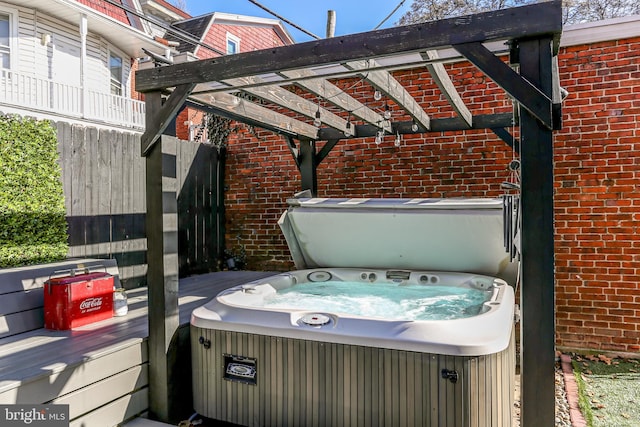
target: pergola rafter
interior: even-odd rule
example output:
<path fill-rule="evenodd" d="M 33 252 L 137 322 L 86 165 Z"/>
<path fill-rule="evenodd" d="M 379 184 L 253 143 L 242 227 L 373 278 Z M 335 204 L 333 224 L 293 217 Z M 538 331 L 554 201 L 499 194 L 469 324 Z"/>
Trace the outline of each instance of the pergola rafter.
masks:
<path fill-rule="evenodd" d="M 369 65 L 376 66 L 374 58 L 367 61 L 359 61 L 349 62 L 345 64 L 349 69 L 358 70 L 365 80 L 372 84 L 374 87 L 396 103 L 412 117 L 414 121 L 420 125 L 426 130 L 430 130 L 430 118 L 423 109 L 407 90 L 387 71 L 368 71 Z"/>
<path fill-rule="evenodd" d="M 391 127 L 387 120 L 386 122 L 382 115 L 371 109 L 335 85 L 324 78 L 316 78 L 300 80 L 302 78 L 306 78 L 317 75 L 311 70 L 291 70 L 280 73 L 284 76 L 295 81 L 297 85 L 307 90 L 316 96 L 319 97 L 343 110 L 348 112 L 348 121 L 350 117 L 359 118 L 368 124 L 377 125 L 382 124 L 383 129 L 387 132 L 391 132 Z"/>
<path fill-rule="evenodd" d="M 552 132 L 560 127 L 561 99 L 555 59 L 562 30 L 562 8 L 560 0 L 554 0 L 526 6 L 244 53 L 141 70 L 136 74 L 136 90 L 146 94 L 147 128 L 141 139 L 143 156 L 147 156 L 147 216 L 149 255 L 149 294 L 164 301 L 160 309 L 150 312 L 150 365 L 154 365 L 154 383 L 151 388 L 150 412 L 161 413 L 166 400 L 162 367 L 167 365 L 161 358 L 174 332 L 171 292 L 177 280 L 177 269 L 171 264 L 174 233 L 169 193 L 176 190 L 165 186 L 162 173 L 171 170 L 166 163 L 171 154 L 163 152 L 162 133 L 181 105 L 186 104 L 283 135 L 301 175 L 302 187 L 315 195 L 317 166 L 338 143 L 348 143 L 349 139 L 371 137 L 381 130 L 388 134 L 411 134 L 478 129 L 491 130 L 521 154 L 522 166 L 522 232 L 521 257 L 522 273 L 521 302 L 522 306 L 521 423 L 523 427 L 554 425 L 554 362 L 553 157 Z M 505 99 L 514 99 L 514 112 L 488 114 L 474 104 L 465 104 L 464 87 L 454 85 L 443 64 L 453 60 L 458 54 L 476 67 L 504 91 Z M 421 79 L 428 76 L 449 104 L 451 117 L 432 114 L 429 105 L 422 104 L 421 85 L 406 89 L 401 75 L 394 78 L 393 71 L 416 70 Z M 396 106 L 392 119 L 385 119 L 378 105 L 363 99 L 363 94 L 375 89 L 382 91 Z M 519 64 L 516 70 L 497 55 L 496 46 L 508 46 L 511 61 Z M 333 79 L 356 78 L 357 87 L 340 88 Z M 261 99 L 261 104 L 237 95 L 241 91 Z M 312 125 L 318 110 L 325 127 Z M 518 142 L 510 131 L 517 124 L 520 130 Z M 318 152 L 316 141 L 326 141 Z M 359 81 L 370 86 L 363 89 Z"/>
<path fill-rule="evenodd" d="M 473 117 L 471 112 L 464 103 L 453 83 L 446 71 L 443 64 L 438 62 L 434 62 L 426 65 L 427 69 L 431 75 L 434 81 L 450 104 L 459 116 L 471 127 L 473 122 Z M 424 55 L 430 60 L 434 61 L 438 59 L 438 52 L 433 50 L 427 50 Z"/>

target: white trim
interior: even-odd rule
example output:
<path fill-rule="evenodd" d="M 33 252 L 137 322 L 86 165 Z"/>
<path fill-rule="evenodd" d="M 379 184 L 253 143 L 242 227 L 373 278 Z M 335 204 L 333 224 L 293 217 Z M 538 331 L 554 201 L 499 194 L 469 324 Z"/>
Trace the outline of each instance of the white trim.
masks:
<path fill-rule="evenodd" d="M 561 38 L 560 45 L 563 47 L 595 43 L 604 41 L 619 40 L 640 36 L 640 15 L 633 15 L 627 17 L 615 18 L 565 26 Z"/>
<path fill-rule="evenodd" d="M 9 7 L 4 4 L 0 4 L 0 13 L 9 15 L 9 47 L 10 63 L 9 70 L 16 70 L 18 65 L 18 39 L 19 35 L 18 30 L 18 10 L 14 8 Z"/>
<path fill-rule="evenodd" d="M 228 48 L 229 42 L 235 43 L 236 47 L 236 51 L 233 53 L 240 53 L 241 51 L 241 39 L 238 37 L 227 31 L 226 35 L 225 48 L 225 53 L 229 54 L 229 50 Z"/>

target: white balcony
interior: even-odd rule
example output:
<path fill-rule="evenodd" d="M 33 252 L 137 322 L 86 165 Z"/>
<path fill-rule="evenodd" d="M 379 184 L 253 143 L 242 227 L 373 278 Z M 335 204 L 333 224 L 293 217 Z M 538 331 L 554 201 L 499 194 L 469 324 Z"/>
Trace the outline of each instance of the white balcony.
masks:
<path fill-rule="evenodd" d="M 67 117 L 103 125 L 108 125 L 125 128 L 137 131 L 143 131 L 145 124 L 145 103 L 125 97 L 89 90 L 84 91 L 81 87 L 64 84 L 8 70 L 0 70 L 0 105 L 5 105 L 25 111 L 25 116 L 30 112 L 47 113 L 57 117 Z"/>

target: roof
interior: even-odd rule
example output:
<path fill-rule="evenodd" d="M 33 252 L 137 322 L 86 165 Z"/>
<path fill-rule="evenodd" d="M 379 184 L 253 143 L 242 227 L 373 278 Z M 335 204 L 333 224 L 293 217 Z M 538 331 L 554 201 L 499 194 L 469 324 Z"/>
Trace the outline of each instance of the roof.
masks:
<path fill-rule="evenodd" d="M 282 40 L 285 45 L 294 43 L 293 39 L 281 21 L 273 19 L 217 12 L 207 14 L 172 23 L 173 27 L 189 34 L 201 42 L 203 41 L 209 28 L 215 24 L 252 26 L 261 27 L 271 27 Z M 197 47 L 195 43 L 186 41 L 182 38 L 172 34 L 166 34 L 165 39 L 172 41 L 179 41 L 180 45 L 176 49 L 181 53 L 189 52 L 194 53 Z"/>
<path fill-rule="evenodd" d="M 186 20 L 173 23 L 171 26 L 191 35 L 197 40 L 202 41 L 206 32 L 210 25 L 212 14 L 204 15 Z M 176 49 L 181 53 L 187 52 L 194 53 L 196 49 L 196 44 L 186 41 L 181 38 L 177 37 L 173 34 L 168 33 L 165 37 L 167 40 L 174 41 L 179 41 L 180 43 Z"/>
<path fill-rule="evenodd" d="M 122 17 L 117 18 L 110 16 L 105 9 L 98 9 L 88 6 L 77 1 L 61 0 L 20 0 L 20 6 L 35 9 L 59 20 L 77 26 L 83 16 L 87 18 L 89 31 L 100 35 L 127 54 L 133 57 L 139 57 L 144 56 L 142 48 L 161 54 L 165 51 L 166 47 L 160 43 L 154 41 L 152 36 L 141 29 L 135 28 L 134 25 L 140 25 L 140 20 L 134 15 L 122 11 L 128 22 L 124 23 Z"/>

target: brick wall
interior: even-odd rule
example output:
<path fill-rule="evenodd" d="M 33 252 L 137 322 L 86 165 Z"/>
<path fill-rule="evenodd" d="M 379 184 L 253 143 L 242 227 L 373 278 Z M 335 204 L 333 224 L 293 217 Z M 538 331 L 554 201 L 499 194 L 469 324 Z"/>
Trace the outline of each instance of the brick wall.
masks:
<path fill-rule="evenodd" d="M 255 50 L 270 48 L 284 45 L 283 41 L 279 38 L 273 28 L 269 26 L 237 25 L 231 25 L 214 23 L 205 37 L 205 43 L 226 53 L 226 44 L 227 32 L 240 40 L 240 52 L 247 52 Z M 206 49 L 198 49 L 197 56 L 201 58 L 216 56 L 214 53 Z"/>
<path fill-rule="evenodd" d="M 564 128 L 555 135 L 555 183 L 557 310 L 557 344 L 564 347 L 625 352 L 640 352 L 640 240 L 637 235 L 640 216 L 640 38 L 562 48 L 559 57 L 561 83 L 570 93 L 563 106 Z M 441 197 L 472 196 L 494 197 L 503 194 L 499 184 L 510 176 L 506 168 L 513 155 L 510 149 L 489 130 L 403 136 L 400 147 L 395 147 L 391 135 L 377 146 L 372 138 L 341 141 L 318 168 L 319 197 Z M 292 268 L 289 253 L 276 221 L 286 207 L 286 199 L 300 189 L 300 177 L 284 139 L 268 132 L 241 126 L 229 144 L 226 174 L 226 243 L 236 254 L 245 249 L 250 269 L 283 270 Z M 511 104 L 489 80 L 466 63 L 458 63 L 445 66 L 474 114 L 511 111 Z M 421 91 L 417 99 L 432 117 L 446 117 L 453 114 L 426 72 L 411 71 L 393 74 L 411 91 Z M 355 80 L 334 82 L 375 109 L 384 109 L 384 100 L 374 103 L 369 86 Z M 395 120 L 409 120 L 390 104 Z"/>
<path fill-rule="evenodd" d="M 588 46 L 573 46 L 562 50 L 560 57 L 561 82 L 570 92 L 563 109 L 564 129 L 555 137 L 555 183 L 557 310 L 557 343 L 563 346 L 604 350 L 640 352 L 640 170 L 640 38 L 592 44 Z"/>

